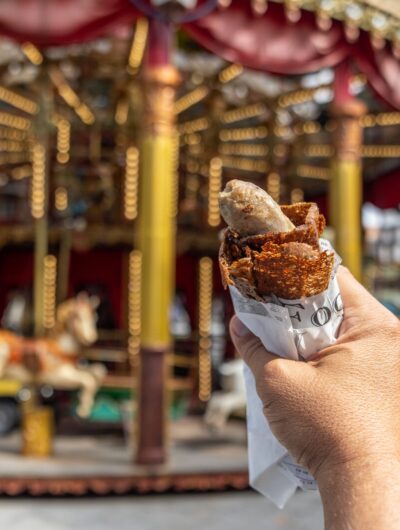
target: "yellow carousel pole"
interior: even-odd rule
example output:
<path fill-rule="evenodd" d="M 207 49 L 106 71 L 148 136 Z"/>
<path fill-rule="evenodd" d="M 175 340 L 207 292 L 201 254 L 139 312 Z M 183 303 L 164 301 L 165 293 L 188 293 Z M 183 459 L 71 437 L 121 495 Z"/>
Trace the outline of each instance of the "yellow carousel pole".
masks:
<path fill-rule="evenodd" d="M 365 114 L 366 110 L 365 104 L 350 95 L 349 88 L 351 73 L 347 63 L 342 63 L 336 70 L 334 103 L 331 108 L 331 114 L 336 123 L 334 135 L 335 155 L 332 160 L 329 199 L 330 220 L 335 232 L 335 248 L 342 259 L 344 265 L 348 267 L 357 279 L 361 280 L 362 272 L 361 219 L 362 189 L 362 172 L 361 151 L 363 136 L 360 118 Z"/>
<path fill-rule="evenodd" d="M 144 67 L 143 90 L 144 111 L 140 155 L 140 170 L 137 245 L 141 255 L 141 342 L 139 370 L 139 391 L 138 442 L 136 460 L 138 464 L 151 465 L 163 463 L 166 458 L 166 388 L 167 378 L 166 357 L 171 348 L 171 339 L 169 327 L 169 315 L 174 286 L 176 221 L 174 199 L 176 194 L 175 181 L 176 177 L 175 162 L 176 137 L 174 104 L 176 87 L 179 82 L 179 73 L 169 62 L 170 29 L 167 25 L 150 20 L 149 33 L 149 48 Z"/>
<path fill-rule="evenodd" d="M 32 145 L 31 213 L 34 224 L 34 270 L 33 291 L 34 313 L 34 333 L 36 337 L 42 336 L 54 325 L 56 277 L 56 260 L 54 256 L 48 256 L 48 207 L 49 185 L 48 179 L 49 173 L 49 127 L 51 111 L 51 90 L 44 75 L 41 80 L 41 93 L 40 108 Z M 52 453 L 54 432 L 53 423 L 53 412 L 51 408 L 38 405 L 36 373 L 38 368 L 34 351 L 25 350 L 26 361 L 32 360 L 32 366 L 31 397 L 26 403 L 22 404 L 21 421 L 22 452 L 25 456 L 46 457 Z"/>

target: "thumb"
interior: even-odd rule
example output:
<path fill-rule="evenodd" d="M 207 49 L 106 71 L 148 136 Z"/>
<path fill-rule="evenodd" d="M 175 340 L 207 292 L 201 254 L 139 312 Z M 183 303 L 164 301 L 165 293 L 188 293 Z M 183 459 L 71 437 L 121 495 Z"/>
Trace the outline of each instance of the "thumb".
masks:
<path fill-rule="evenodd" d="M 232 340 L 236 349 L 255 376 L 256 376 L 263 372 L 265 364 L 278 357 L 267 351 L 262 344 L 259 338 L 254 335 L 241 321 L 238 317 L 234 316 L 231 320 L 230 325 L 230 332 Z"/>

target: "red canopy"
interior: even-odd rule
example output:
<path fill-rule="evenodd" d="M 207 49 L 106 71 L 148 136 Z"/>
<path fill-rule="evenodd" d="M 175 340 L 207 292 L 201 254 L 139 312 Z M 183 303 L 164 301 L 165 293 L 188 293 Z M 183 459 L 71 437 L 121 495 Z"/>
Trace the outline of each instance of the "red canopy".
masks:
<path fill-rule="evenodd" d="M 185 30 L 202 45 L 228 61 L 239 62 L 247 67 L 278 74 L 297 74 L 315 71 L 325 67 L 331 67 L 349 58 L 354 60 L 361 72 L 365 73 L 370 84 L 379 96 L 395 108 L 400 108 L 400 62 L 393 56 L 389 44 L 382 50 L 373 49 L 368 34 L 362 32 L 357 42 L 351 44 L 346 40 L 342 25 L 335 21 L 329 31 L 322 31 L 317 27 L 314 15 L 304 11 L 299 22 L 292 24 L 287 21 L 281 4 L 270 3 L 267 13 L 261 17 L 256 17 L 252 12 L 248 1 L 234 0 L 227 10 L 215 9 L 211 14 L 184 26 Z M 116 30 L 123 25 L 131 24 L 139 13 L 128 0 L 2 0 L 0 14 L 0 32 L 19 41 L 30 41 L 40 46 L 65 44 L 88 40 Z"/>

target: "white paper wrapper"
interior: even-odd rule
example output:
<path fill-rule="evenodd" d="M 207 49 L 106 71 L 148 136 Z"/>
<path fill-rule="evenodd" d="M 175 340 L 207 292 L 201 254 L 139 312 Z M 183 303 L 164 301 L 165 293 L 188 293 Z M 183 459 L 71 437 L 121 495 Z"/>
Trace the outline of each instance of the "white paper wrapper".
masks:
<path fill-rule="evenodd" d="M 341 260 L 336 256 L 334 269 L 328 289 L 324 292 L 314 296 L 297 300 L 289 300 L 273 297 L 267 302 L 263 303 L 245 297 L 233 286 L 229 286 L 236 315 L 248 328 L 252 333 L 259 337 L 266 349 L 282 357 L 297 360 L 306 359 L 314 353 L 335 342 L 340 324 L 343 317 L 343 307 L 335 272 Z M 254 378 L 250 370 L 245 366 L 245 377 L 247 400 L 247 423 L 250 485 L 282 508 L 298 487 L 306 490 L 317 489 L 316 482 L 307 470 L 293 462 L 286 450 L 274 437 L 265 418 L 261 401 L 257 395 Z M 330 244 L 324 240 L 320 240 L 321 249 L 331 249 Z"/>

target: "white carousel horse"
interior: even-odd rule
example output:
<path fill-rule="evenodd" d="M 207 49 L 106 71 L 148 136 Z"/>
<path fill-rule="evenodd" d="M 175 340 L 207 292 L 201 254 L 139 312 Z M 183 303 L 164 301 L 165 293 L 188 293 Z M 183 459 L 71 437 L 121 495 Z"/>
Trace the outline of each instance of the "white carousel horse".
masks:
<path fill-rule="evenodd" d="M 82 417 L 87 417 L 90 413 L 96 392 L 106 373 L 105 367 L 101 364 L 92 364 L 85 368 L 78 366 L 77 361 L 81 346 L 88 346 L 94 343 L 98 336 L 96 326 L 96 311 L 99 301 L 96 297 L 89 297 L 86 292 L 81 292 L 75 298 L 65 301 L 58 307 L 55 327 L 51 337 L 28 339 L 5 330 L 0 330 L 0 378 L 6 377 L 16 379 L 24 383 L 48 384 L 58 389 L 79 389 L 80 393 L 77 414 Z"/>
<path fill-rule="evenodd" d="M 234 413 L 244 413 L 246 406 L 246 395 L 243 371 L 243 362 L 240 358 L 235 360 L 228 362 L 222 364 L 219 369 L 221 376 L 221 384 L 222 390 L 214 392 L 208 404 L 204 417 L 204 421 L 208 428 L 217 432 L 222 430 L 230 416 Z"/>

